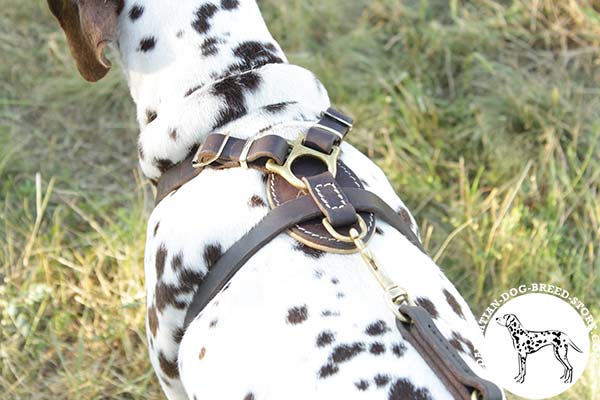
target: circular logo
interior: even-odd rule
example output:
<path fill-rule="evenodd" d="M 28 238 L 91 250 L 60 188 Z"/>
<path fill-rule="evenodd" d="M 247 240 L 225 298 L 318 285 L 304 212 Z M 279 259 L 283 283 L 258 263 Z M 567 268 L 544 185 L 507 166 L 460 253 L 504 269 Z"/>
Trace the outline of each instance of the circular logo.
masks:
<path fill-rule="evenodd" d="M 519 396 L 529 399 L 542 399 L 559 395 L 576 383 L 585 369 L 590 353 L 590 338 L 585 324 L 578 312 L 567 301 L 553 295 L 542 293 L 528 293 L 509 299 L 496 309 L 486 321 L 487 325 L 484 332 L 485 342 L 484 354 L 488 370 L 505 389 Z"/>

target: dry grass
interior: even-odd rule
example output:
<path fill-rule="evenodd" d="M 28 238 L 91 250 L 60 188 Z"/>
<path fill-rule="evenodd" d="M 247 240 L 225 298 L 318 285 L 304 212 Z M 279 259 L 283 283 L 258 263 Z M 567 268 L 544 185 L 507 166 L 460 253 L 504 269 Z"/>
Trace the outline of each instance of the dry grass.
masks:
<path fill-rule="evenodd" d="M 323 79 L 333 99 L 359 121 L 351 140 L 384 168 L 420 222 L 426 246 L 471 303 L 476 314 L 497 292 L 523 282 L 539 281 L 560 285 L 586 301 L 600 319 L 600 202 L 597 189 L 600 176 L 600 69 L 600 3 L 570 0 L 493 1 L 391 0 L 341 2 L 332 0 L 260 1 L 275 36 L 279 38 L 293 61 L 312 69 Z M 135 114 L 119 71 L 93 87 L 79 80 L 61 35 L 42 2 L 0 1 L 0 160 L 0 397 L 14 399 L 105 399 L 162 398 L 146 355 L 143 327 L 143 261 L 144 222 L 151 203 L 146 185 L 135 173 Z M 600 398 L 599 371 L 588 369 L 584 379 L 560 399 L 576 400 Z"/>

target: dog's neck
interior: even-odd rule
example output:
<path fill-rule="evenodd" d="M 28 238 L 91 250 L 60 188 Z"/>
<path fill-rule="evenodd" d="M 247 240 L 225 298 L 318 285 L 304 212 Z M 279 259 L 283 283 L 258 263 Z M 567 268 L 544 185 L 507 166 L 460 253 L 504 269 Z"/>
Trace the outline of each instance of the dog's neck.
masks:
<path fill-rule="evenodd" d="M 116 45 L 137 109 L 138 121 L 140 126 L 139 151 L 140 164 L 146 176 L 155 180 L 170 166 L 186 158 L 211 131 L 220 130 L 239 137 L 255 135 L 272 125 L 301 120 L 316 120 L 320 112 L 330 105 L 325 89 L 315 76 L 307 70 L 289 64 L 278 43 L 272 38 L 254 0 L 215 0 L 211 1 L 181 0 L 175 3 L 144 0 L 127 0 L 119 19 L 119 33 Z"/>

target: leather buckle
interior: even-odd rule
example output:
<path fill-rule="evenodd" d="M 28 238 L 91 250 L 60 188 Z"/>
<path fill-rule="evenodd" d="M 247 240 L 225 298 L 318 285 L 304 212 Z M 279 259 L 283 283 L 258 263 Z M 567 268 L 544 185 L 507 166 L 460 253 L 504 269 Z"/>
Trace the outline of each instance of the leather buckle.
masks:
<path fill-rule="evenodd" d="M 308 157 L 317 159 L 321 161 L 326 165 L 329 172 L 335 177 L 337 172 L 337 160 L 341 149 L 337 146 L 333 147 L 331 154 L 326 154 L 308 147 L 303 144 L 304 136 L 300 136 L 292 142 L 288 142 L 291 146 L 291 151 L 283 165 L 279 165 L 272 159 L 268 160 L 265 167 L 269 172 L 275 173 L 281 176 L 292 185 L 299 190 L 306 191 L 307 187 L 304 182 L 295 175 L 292 171 L 292 165 L 297 158 Z"/>
<path fill-rule="evenodd" d="M 230 133 L 227 133 L 224 138 L 222 143 L 217 153 L 212 157 L 209 160 L 201 162 L 198 158 L 199 158 L 201 150 L 202 150 L 202 146 L 199 147 L 194 156 L 192 160 L 192 165 L 194 169 L 203 168 L 211 164 L 216 161 L 220 158 L 227 143 L 230 137 Z"/>

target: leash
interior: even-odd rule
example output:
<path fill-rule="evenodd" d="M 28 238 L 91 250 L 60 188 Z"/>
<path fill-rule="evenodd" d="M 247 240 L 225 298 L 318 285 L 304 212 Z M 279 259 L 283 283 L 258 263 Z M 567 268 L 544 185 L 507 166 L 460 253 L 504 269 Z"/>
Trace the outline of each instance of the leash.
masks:
<path fill-rule="evenodd" d="M 279 234 L 285 231 L 297 240 L 314 249 L 345 254 L 358 252 L 384 291 L 386 302 L 395 316 L 397 328 L 405 340 L 411 343 L 456 399 L 471 400 L 499 400 L 503 398 L 501 390 L 494 384 L 477 376 L 462 359 L 438 329 L 427 311 L 414 303 L 406 290 L 393 282 L 379 265 L 368 246 L 368 242 L 374 231 L 376 217 L 382 219 L 404 235 L 412 244 L 425 253 L 420 241 L 399 215 L 374 193 L 367 191 L 352 170 L 339 160 L 339 146 L 352 127 L 352 119 L 329 107 L 318 123 L 292 143 L 275 134 L 245 140 L 217 133 L 209 135 L 194 155 L 165 172 L 158 181 L 156 205 L 171 192 L 195 177 L 205 168 L 223 169 L 228 168 L 252 168 L 268 173 L 267 192 L 271 210 L 260 222 L 229 248 L 213 266 L 195 293 L 189 306 L 184 323 L 185 329 L 254 254 Z"/>

